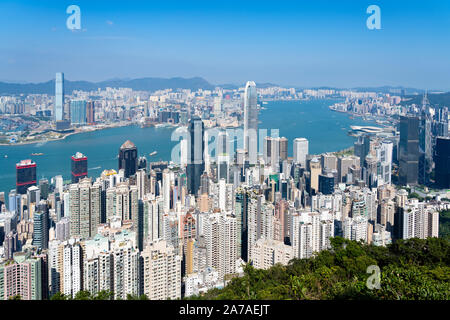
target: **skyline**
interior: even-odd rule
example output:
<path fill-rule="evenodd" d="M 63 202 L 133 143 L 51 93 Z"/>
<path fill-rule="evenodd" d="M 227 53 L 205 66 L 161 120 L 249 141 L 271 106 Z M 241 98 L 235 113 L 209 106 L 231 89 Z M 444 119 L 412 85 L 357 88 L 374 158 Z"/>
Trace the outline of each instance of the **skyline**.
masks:
<path fill-rule="evenodd" d="M 0 5 L 0 81 L 36 83 L 54 79 L 55 73 L 63 71 L 73 81 L 83 80 L 96 82 L 114 78 L 170 77 L 202 77 L 215 84 L 240 83 L 252 79 L 259 83 L 269 82 L 285 86 L 311 87 L 326 86 L 342 88 L 357 87 L 398 86 L 450 91 L 448 55 L 450 51 L 450 36 L 447 31 L 450 25 L 449 4 L 431 0 L 425 4 L 415 1 L 410 2 L 362 1 L 358 3 L 321 1 L 315 3 L 286 1 L 278 2 L 276 7 L 267 2 L 248 1 L 244 4 L 232 1 L 225 4 L 200 1 L 186 3 L 175 1 L 168 3 L 133 3 L 125 5 L 114 1 L 97 1 L 93 3 L 85 1 L 42 1 L 38 4 L 21 1 L 3 1 Z M 81 31 L 73 32 L 66 28 L 67 8 L 72 3 L 81 7 Z M 381 30 L 370 30 L 366 27 L 367 7 L 374 3 L 381 8 Z"/>

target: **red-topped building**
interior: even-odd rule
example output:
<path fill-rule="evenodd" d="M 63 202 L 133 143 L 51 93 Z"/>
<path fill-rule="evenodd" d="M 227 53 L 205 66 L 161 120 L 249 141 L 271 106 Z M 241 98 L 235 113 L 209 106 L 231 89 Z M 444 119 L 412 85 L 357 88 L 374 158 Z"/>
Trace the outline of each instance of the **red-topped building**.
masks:
<path fill-rule="evenodd" d="M 19 194 L 26 194 L 29 187 L 36 185 L 36 170 L 37 166 L 36 163 L 29 159 L 27 160 L 22 160 L 16 164 L 16 192 Z"/>
<path fill-rule="evenodd" d="M 85 177 L 87 177 L 88 173 L 88 164 L 87 162 L 88 160 L 86 156 L 79 152 L 78 152 L 73 156 L 71 158 L 71 167 L 72 183 L 78 183 L 79 180 Z"/>

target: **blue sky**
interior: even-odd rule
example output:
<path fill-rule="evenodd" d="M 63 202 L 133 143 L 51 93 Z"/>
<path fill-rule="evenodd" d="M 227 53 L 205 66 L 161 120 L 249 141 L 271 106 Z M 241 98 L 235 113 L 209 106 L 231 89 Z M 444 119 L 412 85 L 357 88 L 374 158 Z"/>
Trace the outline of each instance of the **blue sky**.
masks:
<path fill-rule="evenodd" d="M 292 1 L 233 1 L 176 1 L 172 0 L 158 1 L 95 1 L 38 0 L 20 1 L 1 0 L 0 5 L 0 80 L 33 82 L 46 81 L 54 77 L 55 72 L 64 71 L 66 79 L 98 81 L 114 78 L 200 76 L 215 84 L 228 83 L 243 83 L 247 80 L 276 83 L 284 85 L 353 87 L 358 86 L 400 85 L 421 88 L 450 90 L 450 1 L 435 0 L 421 1 L 367 1 L 363 0 L 345 1 L 302 0 Z M 81 8 L 81 31 L 74 32 L 66 29 L 66 8 L 73 3 Z M 374 4 L 381 8 L 381 30 L 370 30 L 366 28 L 367 7 Z"/>

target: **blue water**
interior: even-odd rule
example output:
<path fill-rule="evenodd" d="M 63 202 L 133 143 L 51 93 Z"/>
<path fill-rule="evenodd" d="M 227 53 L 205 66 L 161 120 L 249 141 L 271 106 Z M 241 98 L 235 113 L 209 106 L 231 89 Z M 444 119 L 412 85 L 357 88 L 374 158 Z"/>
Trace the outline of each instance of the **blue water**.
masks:
<path fill-rule="evenodd" d="M 117 156 L 119 148 L 123 142 L 129 139 L 137 146 L 139 155 L 145 155 L 149 161 L 170 160 L 172 149 L 178 142 L 170 140 L 174 128 L 141 128 L 137 126 L 129 126 L 73 135 L 63 140 L 24 145 L 0 146 L 0 191 L 4 191 L 6 196 L 11 189 L 15 188 L 15 164 L 24 159 L 31 159 L 37 163 L 37 178 L 40 179 L 44 177 L 49 179 L 57 175 L 63 175 L 64 179 L 70 179 L 70 157 L 77 152 L 81 152 L 88 156 L 88 168 L 89 176 L 97 177 L 104 169 L 117 169 L 118 163 Z M 324 100 L 272 102 L 262 106 L 267 110 L 261 110 L 259 118 L 260 122 L 260 128 L 279 129 L 279 135 L 289 138 L 289 154 L 292 155 L 292 140 L 297 137 L 306 137 L 309 141 L 310 152 L 315 154 L 345 149 L 353 144 L 354 139 L 346 134 L 351 125 L 360 125 L 368 123 L 358 119 L 352 120 L 348 115 L 331 111 L 327 108 L 337 100 Z M 44 153 L 44 156 L 31 156 L 31 153 Z M 159 153 L 154 156 L 148 155 L 155 150 Z M 6 153 L 8 158 L 3 157 Z"/>

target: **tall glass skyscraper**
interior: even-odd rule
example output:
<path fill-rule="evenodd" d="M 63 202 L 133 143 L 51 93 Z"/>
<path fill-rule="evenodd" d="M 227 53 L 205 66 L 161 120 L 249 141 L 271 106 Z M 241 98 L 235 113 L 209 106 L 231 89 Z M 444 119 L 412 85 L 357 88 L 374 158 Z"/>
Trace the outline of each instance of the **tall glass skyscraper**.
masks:
<path fill-rule="evenodd" d="M 437 188 L 450 188 L 450 137 L 437 137 L 436 141 L 435 156 L 435 180 Z"/>
<path fill-rule="evenodd" d="M 414 185 L 418 184 L 419 160 L 419 118 L 403 116 L 400 119 L 400 131 L 399 154 L 399 184 L 404 185 Z"/>
<path fill-rule="evenodd" d="M 64 98 L 64 74 L 62 73 L 56 73 L 55 88 L 55 96 L 54 113 L 54 117 L 55 121 L 58 121 L 63 120 Z"/>
<path fill-rule="evenodd" d="M 70 106 L 70 112 L 71 124 L 86 124 L 86 101 L 82 100 L 72 100 Z"/>
<path fill-rule="evenodd" d="M 188 126 L 188 153 L 187 157 L 188 161 L 187 168 L 187 182 L 188 192 L 191 194 L 197 194 L 200 186 L 200 178 L 203 173 L 205 168 L 204 153 L 205 148 L 204 135 L 204 125 L 202 120 L 198 117 L 194 117 L 190 119 Z"/>
<path fill-rule="evenodd" d="M 257 147 L 258 143 L 257 139 L 258 133 L 258 119 L 257 98 L 256 85 L 254 81 L 248 81 L 245 86 L 244 101 L 244 149 L 247 153 L 249 162 L 252 164 L 255 164 L 257 159 Z"/>
<path fill-rule="evenodd" d="M 118 168 L 124 170 L 124 174 L 126 178 L 128 178 L 136 173 L 137 169 L 138 159 L 138 155 L 137 148 L 134 143 L 129 140 L 125 141 L 119 149 L 118 164 Z"/>

